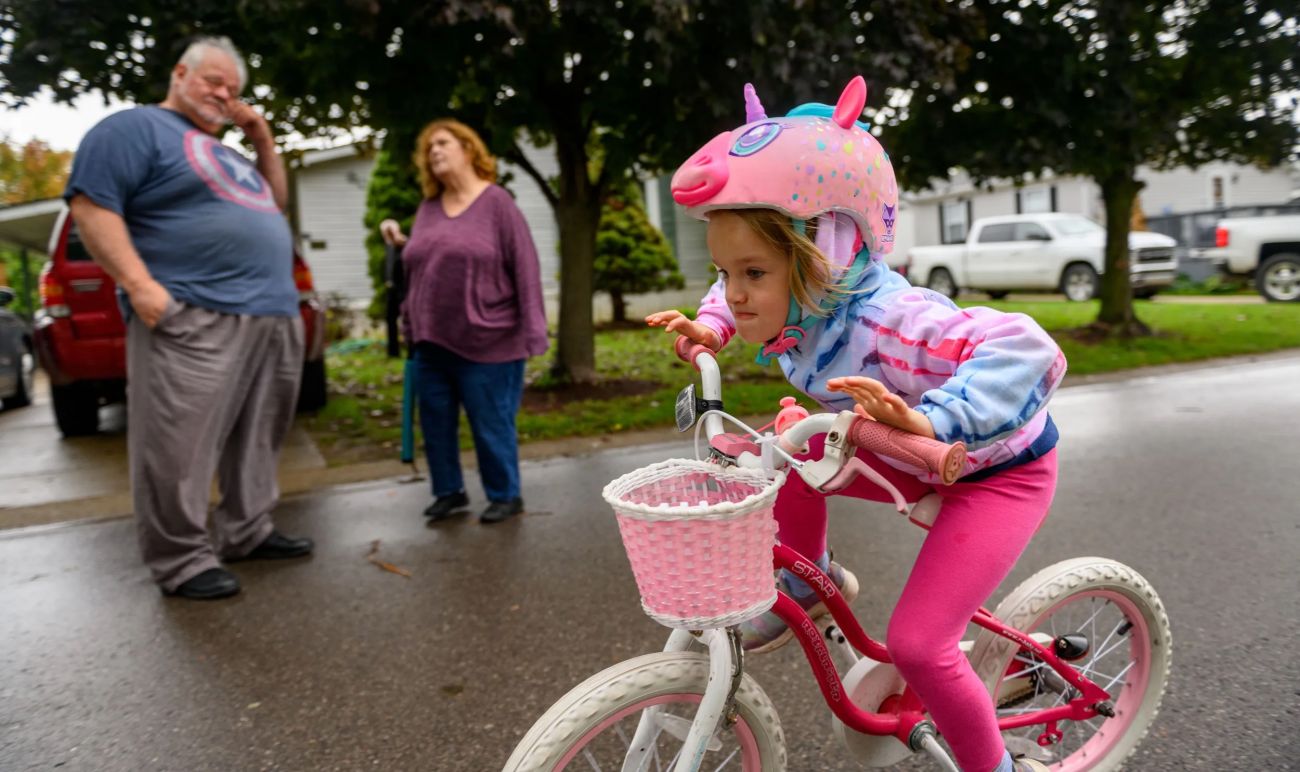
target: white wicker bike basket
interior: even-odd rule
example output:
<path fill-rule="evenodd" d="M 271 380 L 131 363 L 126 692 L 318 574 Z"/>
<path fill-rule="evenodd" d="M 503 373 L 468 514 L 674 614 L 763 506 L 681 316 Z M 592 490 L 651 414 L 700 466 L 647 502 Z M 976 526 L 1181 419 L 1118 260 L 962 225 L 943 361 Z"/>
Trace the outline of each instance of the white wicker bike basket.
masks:
<path fill-rule="evenodd" d="M 671 459 L 635 470 L 607 484 L 602 495 L 615 511 L 622 538 L 642 600 L 643 610 L 654 620 L 668 627 L 690 629 L 718 628 L 734 625 L 766 612 L 776 601 L 772 554 L 777 532 L 773 512 L 776 494 L 784 480 L 784 472 L 770 481 L 761 471 L 724 467 L 690 459 Z"/>

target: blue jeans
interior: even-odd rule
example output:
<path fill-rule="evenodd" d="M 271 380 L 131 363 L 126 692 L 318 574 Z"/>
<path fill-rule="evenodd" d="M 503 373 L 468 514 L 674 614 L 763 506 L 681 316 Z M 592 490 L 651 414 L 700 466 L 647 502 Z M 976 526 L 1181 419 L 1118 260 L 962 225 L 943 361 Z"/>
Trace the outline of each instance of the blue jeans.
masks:
<path fill-rule="evenodd" d="M 494 364 L 473 362 L 433 343 L 421 342 L 415 346 L 416 379 L 420 421 L 434 497 L 451 495 L 464 490 L 458 439 L 460 406 L 464 406 L 471 428 L 483 487 L 490 502 L 507 502 L 520 497 L 520 483 L 516 421 L 523 390 L 524 359 Z"/>

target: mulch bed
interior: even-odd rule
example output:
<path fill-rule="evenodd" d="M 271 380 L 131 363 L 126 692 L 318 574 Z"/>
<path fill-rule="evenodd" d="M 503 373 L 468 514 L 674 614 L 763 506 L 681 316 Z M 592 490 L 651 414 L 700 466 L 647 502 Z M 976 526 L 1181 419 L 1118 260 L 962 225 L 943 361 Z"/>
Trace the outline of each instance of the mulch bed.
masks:
<path fill-rule="evenodd" d="M 523 410 L 535 412 L 543 412 L 561 409 L 570 402 L 582 400 L 602 400 L 653 393 L 663 388 L 663 384 L 654 381 L 630 379 L 606 380 L 591 384 L 564 384 L 539 388 L 531 385 L 524 390 L 522 405 Z"/>

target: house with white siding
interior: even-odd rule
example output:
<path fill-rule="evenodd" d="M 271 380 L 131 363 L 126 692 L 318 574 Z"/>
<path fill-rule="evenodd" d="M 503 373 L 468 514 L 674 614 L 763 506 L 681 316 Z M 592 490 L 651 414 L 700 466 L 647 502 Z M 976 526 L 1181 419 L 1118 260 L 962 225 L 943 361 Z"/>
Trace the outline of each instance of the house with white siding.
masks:
<path fill-rule="evenodd" d="M 372 296 L 362 225 L 366 192 L 374 162 L 374 150 L 362 144 L 303 152 L 291 166 L 296 205 L 294 216 L 303 255 L 313 272 L 318 291 L 339 293 L 357 306 L 365 306 Z M 1099 186 L 1088 178 L 1049 175 L 1027 182 L 997 180 L 978 186 L 962 174 L 922 191 L 902 194 L 891 265 L 903 262 L 910 247 L 961 242 L 975 218 L 1017 213 L 1072 212 L 1102 223 L 1105 215 Z M 1139 177 L 1145 184 L 1138 200 L 1150 228 L 1178 238 L 1185 247 L 1192 247 L 1227 209 L 1283 205 L 1300 195 L 1300 170 L 1293 167 L 1268 170 L 1228 163 L 1213 163 L 1194 169 L 1155 170 L 1141 167 Z M 688 286 L 683 290 L 629 297 L 630 317 L 669 307 L 693 307 L 713 280 L 702 221 L 685 217 L 670 197 L 667 175 L 644 182 L 647 215 L 672 244 Z M 549 204 L 532 176 L 502 160 L 499 170 L 512 176 L 509 187 L 531 229 L 538 252 L 549 319 L 557 318 L 559 287 L 558 228 Z M 558 164 L 550 148 L 524 147 L 530 161 L 545 178 L 558 175 Z M 610 318 L 609 298 L 601 293 L 592 300 L 597 321 Z"/>
<path fill-rule="evenodd" d="M 353 306 L 365 307 L 374 293 L 367 269 L 364 220 L 367 189 L 375 161 L 374 149 L 363 145 L 347 145 L 329 149 L 304 151 L 291 165 L 295 204 L 294 215 L 301 253 L 312 270 L 318 292 L 342 294 Z M 695 303 L 712 280 L 701 224 L 690 222 L 677 231 L 667 187 L 652 179 L 646 186 L 647 207 L 652 221 L 662 228 L 677 247 L 681 267 L 688 280 L 688 290 L 632 297 L 628 306 L 632 314 Z M 558 229 L 551 207 L 535 180 L 520 168 L 501 160 L 498 171 L 511 175 L 509 186 L 530 228 L 539 257 L 549 319 L 557 318 L 559 291 Z M 558 176 L 558 164 L 552 151 L 525 146 L 524 152 L 543 177 Z M 610 318 L 609 298 L 601 293 L 594 300 L 597 320 Z M 662 227 L 665 207 L 670 228 Z"/>

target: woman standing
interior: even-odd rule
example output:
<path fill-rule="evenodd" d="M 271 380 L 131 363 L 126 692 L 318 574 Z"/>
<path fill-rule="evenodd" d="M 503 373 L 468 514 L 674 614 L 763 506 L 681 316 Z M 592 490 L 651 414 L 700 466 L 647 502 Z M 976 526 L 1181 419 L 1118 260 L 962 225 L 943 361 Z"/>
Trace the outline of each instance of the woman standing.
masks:
<path fill-rule="evenodd" d="M 424 195 L 407 239 L 396 220 L 384 220 L 379 227 L 385 242 L 404 247 L 402 258 L 407 279 L 407 293 L 402 306 L 403 333 L 414 349 L 420 420 L 435 501 L 423 512 L 432 525 L 469 508 L 459 461 L 459 411 L 463 404 L 471 426 L 482 484 L 490 503 L 480 516 L 480 522 L 499 523 L 522 512 L 515 417 L 521 403 L 525 359 L 546 352 L 548 345 L 538 259 L 528 226 L 510 194 L 496 184 L 496 162 L 476 132 L 458 121 L 439 118 L 422 129 L 413 158 Z"/>

